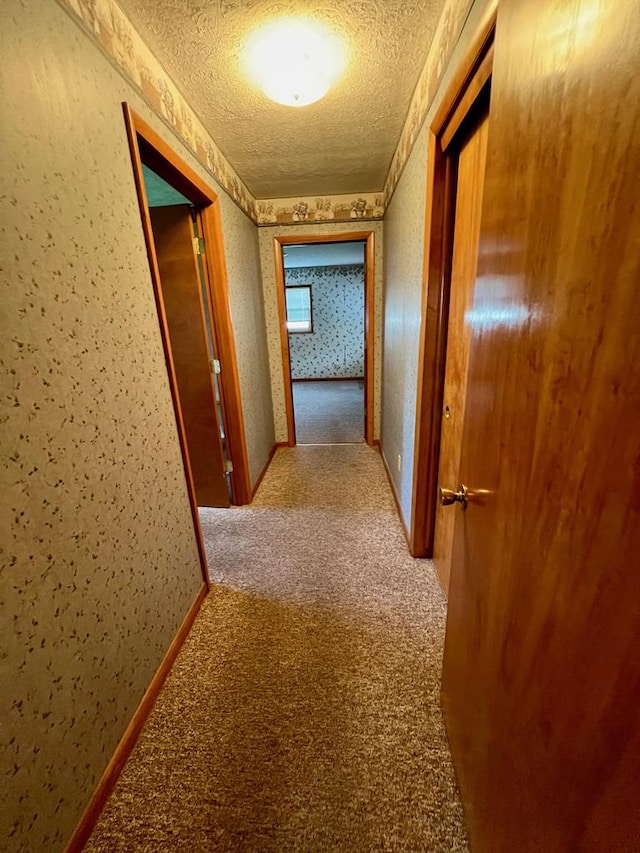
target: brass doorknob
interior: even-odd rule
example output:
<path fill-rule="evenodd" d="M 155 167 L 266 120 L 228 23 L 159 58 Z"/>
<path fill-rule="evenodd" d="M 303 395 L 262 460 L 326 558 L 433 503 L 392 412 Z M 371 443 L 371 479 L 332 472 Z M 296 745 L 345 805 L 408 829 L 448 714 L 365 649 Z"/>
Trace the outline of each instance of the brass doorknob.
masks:
<path fill-rule="evenodd" d="M 451 505 L 457 502 L 461 504 L 464 509 L 467 504 L 468 489 L 464 484 L 460 484 L 456 491 L 440 487 L 439 491 L 440 495 L 440 501 L 443 506 Z"/>

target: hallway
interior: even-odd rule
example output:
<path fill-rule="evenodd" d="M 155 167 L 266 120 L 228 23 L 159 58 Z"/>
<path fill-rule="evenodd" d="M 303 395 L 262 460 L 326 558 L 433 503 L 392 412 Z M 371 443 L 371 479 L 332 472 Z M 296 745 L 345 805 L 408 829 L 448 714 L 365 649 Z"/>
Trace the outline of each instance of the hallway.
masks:
<path fill-rule="evenodd" d="M 201 611 L 86 850 L 92 853 L 145 850 L 162 851 L 465 851 L 467 847 L 439 703 L 440 672 L 445 620 L 445 601 L 430 562 L 410 559 L 379 454 L 368 446 L 279 449 L 250 508 L 200 511 L 214 586 Z"/>

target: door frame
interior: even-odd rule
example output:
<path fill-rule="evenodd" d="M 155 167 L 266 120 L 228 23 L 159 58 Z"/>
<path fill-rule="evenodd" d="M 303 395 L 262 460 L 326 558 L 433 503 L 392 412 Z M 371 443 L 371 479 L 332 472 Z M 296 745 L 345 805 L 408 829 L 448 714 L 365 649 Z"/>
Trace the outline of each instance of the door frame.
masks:
<path fill-rule="evenodd" d="M 199 228 L 205 239 L 203 263 L 206 275 L 205 287 L 212 310 L 211 319 L 223 372 L 219 376 L 227 442 L 234 469 L 231 476 L 233 502 L 238 505 L 251 503 L 251 487 L 234 334 L 230 312 L 228 283 L 218 196 L 125 101 L 123 109 L 135 183 L 157 310 L 163 347 L 191 510 L 204 580 L 209 585 L 209 577 L 192 472 L 187 449 L 185 426 L 181 408 L 157 260 L 142 169 L 142 158 L 155 172 L 196 205 Z"/>
<path fill-rule="evenodd" d="M 273 238 L 276 283 L 284 386 L 285 407 L 287 424 L 287 446 L 296 446 L 294 407 L 293 402 L 289 340 L 286 324 L 286 306 L 283 246 L 295 244 L 316 243 L 365 242 L 364 320 L 365 374 L 365 425 L 364 436 L 366 444 L 370 446 L 374 445 L 374 390 L 375 386 L 374 365 L 375 264 L 375 231 L 364 231 L 314 235 L 278 235 Z"/>
<path fill-rule="evenodd" d="M 455 215 L 455 195 L 457 183 L 457 161 L 451 154 L 449 146 L 490 79 L 493 66 L 493 47 L 497 14 L 498 0 L 491 0 L 481 18 L 465 55 L 462 59 L 431 122 L 428 132 L 427 180 L 420 334 L 414 452 L 411 523 L 409 534 L 409 552 L 416 557 L 431 557 L 433 552 L 442 412 L 446 359 L 448 318 Z"/>

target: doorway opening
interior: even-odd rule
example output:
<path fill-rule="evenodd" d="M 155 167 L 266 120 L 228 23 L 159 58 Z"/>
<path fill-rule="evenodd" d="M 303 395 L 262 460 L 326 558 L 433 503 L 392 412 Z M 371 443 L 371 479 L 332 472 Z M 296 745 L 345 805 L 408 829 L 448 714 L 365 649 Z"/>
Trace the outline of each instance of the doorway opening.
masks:
<path fill-rule="evenodd" d="M 143 120 L 124 103 L 125 119 L 144 233 L 189 497 L 204 578 L 208 583 L 208 573 L 197 507 L 221 507 L 249 503 L 251 498 L 248 463 L 233 332 L 231 321 L 220 217 L 217 195 L 206 184 Z"/>
<path fill-rule="evenodd" d="M 460 501 L 458 475 L 465 409 L 469 340 L 469 310 L 472 305 L 475 282 L 486 151 L 496 12 L 495 4 L 487 12 L 464 60 L 430 126 L 428 147 L 427 206 L 425 229 L 425 263 L 420 346 L 410 549 L 413 556 L 433 557 L 443 589 L 448 592 L 455 515 L 441 509 L 453 500 Z M 439 486 L 448 494 L 440 495 Z"/>
<path fill-rule="evenodd" d="M 337 235 L 276 237 L 274 241 L 288 433 L 288 444 L 322 444 L 373 443 L 373 362 L 374 232 L 351 232 Z"/>

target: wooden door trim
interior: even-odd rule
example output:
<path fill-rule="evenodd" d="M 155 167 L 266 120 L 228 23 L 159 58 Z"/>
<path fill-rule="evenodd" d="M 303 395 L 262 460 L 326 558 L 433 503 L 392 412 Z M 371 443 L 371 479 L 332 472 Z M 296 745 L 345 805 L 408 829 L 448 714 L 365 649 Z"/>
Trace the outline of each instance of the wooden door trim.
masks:
<path fill-rule="evenodd" d="M 227 270 L 222 237 L 222 227 L 219 203 L 201 209 L 199 213 L 205 244 L 204 264 L 209 295 L 213 308 L 212 324 L 218 349 L 218 355 L 223 368 L 219 376 L 221 397 L 226 420 L 226 436 L 229 452 L 234 468 L 231 477 L 234 504 L 243 505 L 251 502 L 252 494 L 244 418 L 241 396 L 234 332 L 230 310 Z"/>
<path fill-rule="evenodd" d="M 491 0 L 438 108 L 428 129 L 427 180 L 422 287 L 421 319 L 415 431 L 411 523 L 408 548 L 413 556 L 431 556 L 433 552 L 442 401 L 444 386 L 448 313 L 455 207 L 456 174 L 454 161 L 447 153 L 447 148 L 489 80 L 492 72 L 494 40 L 498 2 Z"/>
<path fill-rule="evenodd" d="M 278 235 L 273 238 L 275 270 L 284 387 L 285 407 L 287 423 L 287 445 L 294 447 L 296 443 L 289 344 L 286 322 L 285 288 L 283 246 L 302 243 L 331 243 L 365 241 L 365 335 L 365 442 L 370 446 L 374 446 L 374 407 L 375 371 L 374 334 L 375 310 L 375 231 L 363 231 L 361 232 L 342 232 L 324 235 Z"/>
<path fill-rule="evenodd" d="M 374 406 L 375 392 L 375 341 L 374 332 L 375 310 L 375 232 L 370 232 L 365 246 L 365 369 L 366 416 L 365 429 L 365 441 L 369 446 L 373 446 L 375 426 L 375 410 Z"/>
<path fill-rule="evenodd" d="M 198 214 L 206 248 L 203 258 L 208 294 L 213 309 L 212 322 L 223 370 L 219 377 L 229 452 L 234 468 L 231 478 L 233 502 L 240 505 L 251 502 L 251 484 L 234 333 L 230 313 L 229 290 L 218 196 L 194 170 L 125 102 L 123 107 L 136 185 L 156 300 L 158 305 L 159 276 L 147 210 L 147 201 L 142 171 L 142 153 L 147 164 L 198 207 Z M 179 406 L 170 346 L 167 337 L 166 318 L 163 305 L 162 313 L 158 308 L 165 355 L 177 421 L 182 422 L 182 415 L 178 416 Z M 184 458 L 183 435 L 178 429 Z M 193 481 L 189 470 L 188 482 L 192 487 Z"/>
<path fill-rule="evenodd" d="M 209 269 L 208 254 L 209 250 L 208 243 L 205 237 L 205 224 L 202 210 L 197 210 L 196 215 L 196 230 L 198 235 L 202 237 L 205 243 L 204 253 L 202 255 L 202 268 L 204 279 L 204 299 L 206 303 L 205 310 L 211 320 L 210 327 L 215 353 L 221 362 L 226 362 L 228 357 L 226 353 L 224 344 L 228 340 L 228 336 L 223 332 L 222 342 L 219 339 L 218 328 L 212 319 L 220 312 L 220 308 L 213 300 L 214 290 Z M 235 412 L 235 407 L 229 407 L 226 400 L 225 388 L 223 381 L 218 381 L 217 386 L 223 418 L 223 422 L 228 432 L 235 434 L 237 430 L 244 437 L 244 421 L 233 429 L 229 430 L 228 425 L 234 422 Z M 234 452 L 229 441 L 229 436 L 225 435 L 228 447 L 228 455 L 233 459 Z M 216 385 L 213 373 L 211 378 L 215 395 Z M 235 498 L 235 485 L 232 480 L 232 493 Z M 222 379 L 220 374 L 218 380 Z M 205 317 L 202 322 L 206 322 Z"/>
<path fill-rule="evenodd" d="M 287 446 L 296 446 L 295 420 L 294 416 L 290 353 L 286 323 L 286 306 L 283 246 L 284 242 L 282 238 L 274 237 L 274 256 L 278 311 L 281 355 L 283 375 L 285 407 L 287 427 Z"/>

